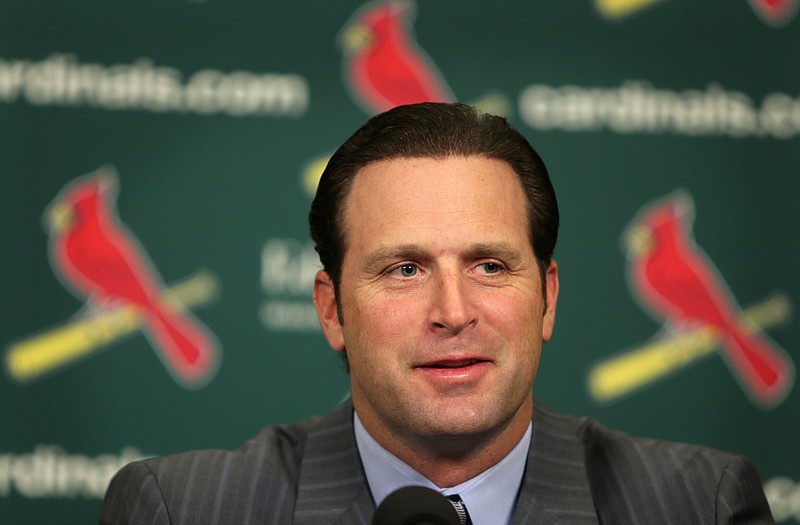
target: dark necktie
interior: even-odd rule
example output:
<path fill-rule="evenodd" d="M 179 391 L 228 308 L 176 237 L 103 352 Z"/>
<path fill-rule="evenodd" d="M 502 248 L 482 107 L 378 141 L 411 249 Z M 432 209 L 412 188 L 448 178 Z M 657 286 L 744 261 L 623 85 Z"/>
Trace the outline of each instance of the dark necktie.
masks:
<path fill-rule="evenodd" d="M 472 525 L 472 522 L 467 511 L 466 507 L 458 494 L 452 494 L 454 495 L 447 496 L 453 506 L 458 514 L 461 525 Z"/>

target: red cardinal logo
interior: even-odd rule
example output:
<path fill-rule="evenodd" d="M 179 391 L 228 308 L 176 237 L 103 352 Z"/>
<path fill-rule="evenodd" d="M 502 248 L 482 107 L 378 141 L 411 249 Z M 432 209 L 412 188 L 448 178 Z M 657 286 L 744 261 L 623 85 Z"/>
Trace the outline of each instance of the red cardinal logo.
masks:
<path fill-rule="evenodd" d="M 209 332 L 188 314 L 166 304 L 163 293 L 164 287 L 147 255 L 133 235 L 118 219 L 115 207 L 118 185 L 116 174 L 111 168 L 104 168 L 75 181 L 64 189 L 45 212 L 45 220 L 50 232 L 50 257 L 54 271 L 77 296 L 86 299 L 95 308 L 112 308 L 132 305 L 141 315 L 143 328 L 164 363 L 177 380 L 187 386 L 199 386 L 215 371 L 218 361 L 218 345 Z"/>
<path fill-rule="evenodd" d="M 345 51 L 344 72 L 346 84 L 370 113 L 379 113 L 400 105 L 422 102 L 442 102 L 453 101 L 454 97 L 434 63 L 417 43 L 411 27 L 415 7 L 411 1 L 396 1 L 369 3 L 355 13 L 343 30 L 340 38 Z"/>
<path fill-rule="evenodd" d="M 728 364 L 745 389 L 756 402 L 764 406 L 773 406 L 781 402 L 790 390 L 794 377 L 794 367 L 788 355 L 762 333 L 744 330 L 739 320 L 740 309 L 710 260 L 695 243 L 691 230 L 694 213 L 693 201 L 688 193 L 676 192 L 663 200 L 645 208 L 626 231 L 625 236 L 629 258 L 628 275 L 632 288 L 645 308 L 672 328 L 681 331 L 702 327 L 710 327 L 716 332 Z"/>
<path fill-rule="evenodd" d="M 755 11 L 762 19 L 766 23 L 773 26 L 782 26 L 789 22 L 795 15 L 798 9 L 799 0 L 748 0 Z"/>
<path fill-rule="evenodd" d="M 384 1 L 368 3 L 355 12 L 340 33 L 339 40 L 344 51 L 343 76 L 349 92 L 368 114 L 377 114 L 397 106 L 422 102 L 450 102 L 456 99 L 435 64 L 417 43 L 411 25 L 415 12 L 414 3 L 409 0 Z M 303 185 L 310 196 L 314 195 L 321 175 L 330 157 L 330 152 L 311 158 L 303 168 L 301 175 Z M 511 111 L 511 104 L 506 96 L 496 91 L 492 91 L 469 103 L 484 112 L 500 115 L 508 115 Z"/>

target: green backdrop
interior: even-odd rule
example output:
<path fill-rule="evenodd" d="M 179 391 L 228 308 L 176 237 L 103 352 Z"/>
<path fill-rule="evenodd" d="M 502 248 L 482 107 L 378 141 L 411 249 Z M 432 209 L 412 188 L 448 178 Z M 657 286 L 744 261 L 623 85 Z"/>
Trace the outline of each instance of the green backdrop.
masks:
<path fill-rule="evenodd" d="M 0 4 L 0 167 L 3 243 L 0 328 L 0 523 L 94 523 L 110 476 L 122 464 L 137 457 L 210 447 L 233 448 L 265 426 L 331 410 L 347 393 L 347 376 L 319 333 L 309 297 L 318 262 L 307 236 L 306 216 L 320 162 L 382 104 L 406 102 L 416 81 L 423 96 L 458 99 L 506 114 L 544 156 L 557 189 L 563 221 L 557 253 L 562 284 L 555 338 L 546 347 L 535 390 L 555 410 L 589 415 L 634 434 L 700 443 L 749 455 L 759 468 L 777 521 L 800 524 L 800 395 L 792 376 L 800 354 L 800 330 L 791 310 L 799 300 L 800 32 L 796 0 L 608 0 L 556 2 L 292 2 L 208 1 L 68 2 L 2 0 Z M 111 214 L 150 262 L 140 268 L 181 298 L 191 323 L 206 327 L 220 360 L 191 377 L 166 365 L 158 341 L 152 342 L 116 300 L 90 300 L 72 290 L 61 260 L 48 254 L 58 235 L 45 222 L 51 202 L 98 170 L 116 175 L 117 193 L 105 194 Z M 637 287 L 627 281 L 623 233 L 652 204 L 677 194 L 692 208 L 685 229 L 739 307 L 754 315 L 764 344 L 783 358 L 772 368 L 786 378 L 783 388 L 763 399 L 738 379 L 719 333 L 698 337 L 699 324 L 668 327 L 644 308 Z M 355 74 L 362 60 L 368 60 L 368 75 Z"/>

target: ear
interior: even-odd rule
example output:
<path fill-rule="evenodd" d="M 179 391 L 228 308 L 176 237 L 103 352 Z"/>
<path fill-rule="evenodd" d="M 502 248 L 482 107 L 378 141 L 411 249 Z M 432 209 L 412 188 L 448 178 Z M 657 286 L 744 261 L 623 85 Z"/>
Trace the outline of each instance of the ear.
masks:
<path fill-rule="evenodd" d="M 345 347 L 342 329 L 339 319 L 335 291 L 332 280 L 327 272 L 321 270 L 316 274 L 314 284 L 313 299 L 323 333 L 329 344 L 335 351 L 343 351 Z"/>
<path fill-rule="evenodd" d="M 545 309 L 542 330 L 542 337 L 543 341 L 549 341 L 552 336 L 554 327 L 557 301 L 559 289 L 558 267 L 556 261 L 552 259 L 545 273 L 546 289 L 546 311 Z"/>

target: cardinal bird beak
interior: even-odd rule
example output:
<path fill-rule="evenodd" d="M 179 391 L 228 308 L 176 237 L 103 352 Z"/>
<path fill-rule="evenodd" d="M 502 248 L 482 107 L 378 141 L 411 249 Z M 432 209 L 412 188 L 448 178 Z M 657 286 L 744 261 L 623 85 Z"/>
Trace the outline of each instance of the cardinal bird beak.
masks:
<path fill-rule="evenodd" d="M 640 224 L 633 227 L 628 230 L 625 236 L 625 246 L 626 244 L 628 254 L 634 256 L 641 256 L 647 253 L 652 249 L 653 243 L 653 237 L 651 229 L 648 227 Z"/>
<path fill-rule="evenodd" d="M 324 155 L 313 158 L 302 168 L 302 179 L 303 185 L 308 194 L 313 198 L 315 195 L 322 175 L 330 159 L 331 154 L 324 154 Z"/>
<path fill-rule="evenodd" d="M 73 207 L 64 201 L 51 205 L 48 209 L 45 215 L 45 221 L 51 233 L 60 233 L 70 228 L 75 221 L 75 213 Z"/>
<path fill-rule="evenodd" d="M 372 31 L 366 26 L 362 24 L 354 24 L 346 29 L 342 35 L 342 43 L 345 53 L 351 55 L 359 53 L 371 46 L 374 39 Z"/>

